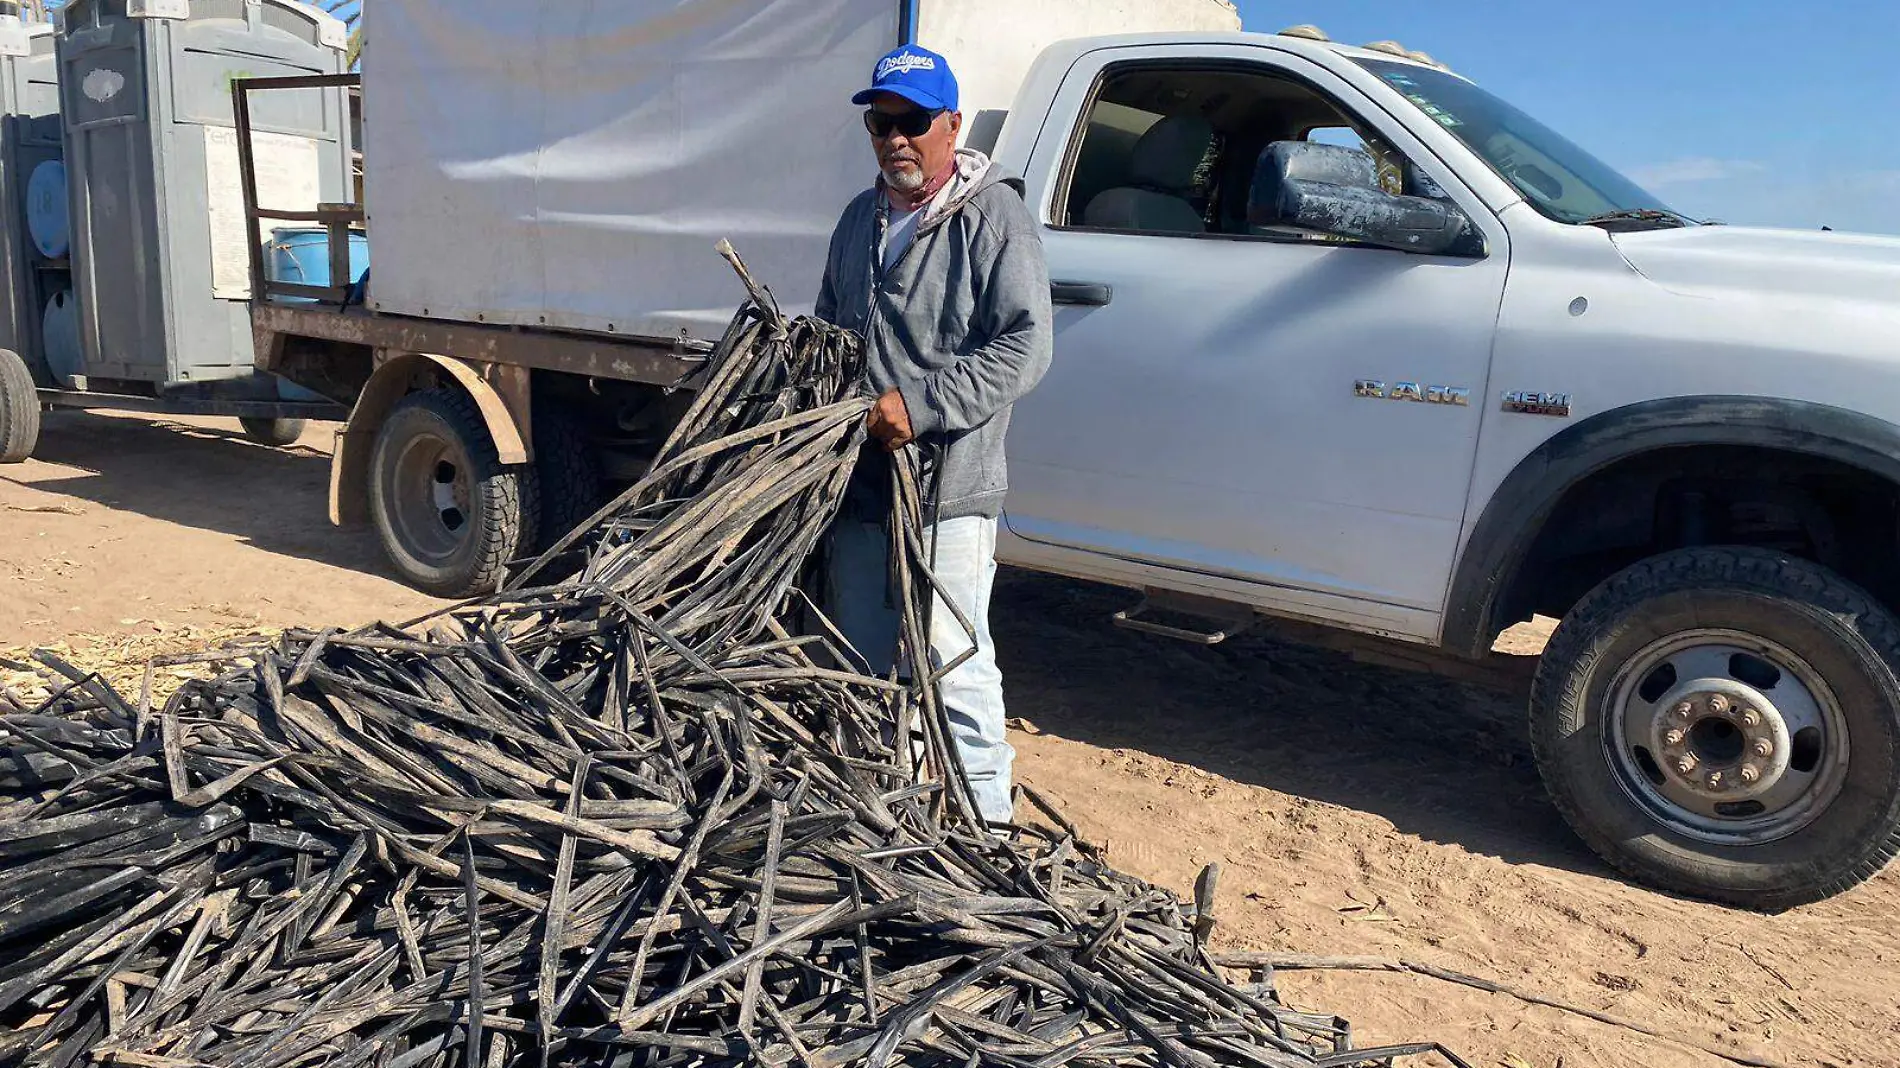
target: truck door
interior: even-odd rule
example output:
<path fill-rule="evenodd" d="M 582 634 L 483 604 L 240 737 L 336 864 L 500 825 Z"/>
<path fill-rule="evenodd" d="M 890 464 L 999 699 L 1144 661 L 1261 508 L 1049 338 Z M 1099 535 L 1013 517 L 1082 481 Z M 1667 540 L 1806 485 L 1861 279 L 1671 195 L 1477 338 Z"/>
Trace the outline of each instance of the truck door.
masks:
<path fill-rule="evenodd" d="M 1057 302 L 1055 363 L 1040 386 L 1017 406 L 1010 433 L 1007 523 L 1023 553 L 1051 569 L 1114 574 L 1157 586 L 1225 593 L 1270 608 L 1361 620 L 1366 628 L 1433 637 L 1458 539 L 1508 258 L 1505 231 L 1477 199 L 1371 98 L 1318 64 L 1268 46 L 1162 46 L 1110 48 L 1088 53 L 1068 72 L 1026 170 L 1032 208 L 1039 212 Z M 1249 227 L 1246 198 L 1260 152 L 1273 141 L 1308 138 L 1369 146 L 1392 190 L 1450 196 L 1485 232 L 1482 256 L 1426 256 Z M 1074 567 L 1076 553 L 1115 558 L 1113 564 Z"/>

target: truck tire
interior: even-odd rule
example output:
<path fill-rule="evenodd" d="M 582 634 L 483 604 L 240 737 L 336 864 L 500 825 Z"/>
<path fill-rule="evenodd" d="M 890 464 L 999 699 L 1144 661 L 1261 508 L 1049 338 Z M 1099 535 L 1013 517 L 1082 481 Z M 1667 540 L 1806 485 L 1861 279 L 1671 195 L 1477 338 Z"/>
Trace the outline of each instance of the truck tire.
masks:
<path fill-rule="evenodd" d="M 393 407 L 378 433 L 371 460 L 369 499 L 372 520 L 389 559 L 407 582 L 428 593 L 451 599 L 494 592 L 508 565 L 535 537 L 535 476 L 532 468 L 500 464 L 495 446 L 474 403 L 458 389 L 435 389 L 410 394 Z"/>
<path fill-rule="evenodd" d="M 293 444 L 301 438 L 306 426 L 306 420 L 293 418 L 279 419 L 259 417 L 240 417 L 239 421 L 247 438 L 257 444 L 274 447 L 281 447 Z"/>
<path fill-rule="evenodd" d="M 601 472 L 593 449 L 582 433 L 574 418 L 552 407 L 536 404 L 533 416 L 533 438 L 540 504 L 538 550 L 546 548 L 591 517 L 601 504 Z"/>
<path fill-rule="evenodd" d="M 18 463 L 27 460 L 36 446 L 40 430 L 41 411 L 35 382 L 23 359 L 12 350 L 0 349 L 0 463 Z"/>
<path fill-rule="evenodd" d="M 1900 851 L 1900 622 L 1868 594 L 1821 566 L 1781 554 L 1746 548 L 1695 548 L 1659 555 L 1616 574 L 1585 597 L 1557 628 L 1540 665 L 1529 708 L 1537 764 L 1558 810 L 1581 838 L 1613 867 L 1659 888 L 1753 909 L 1779 910 L 1833 896 L 1873 876 Z"/>

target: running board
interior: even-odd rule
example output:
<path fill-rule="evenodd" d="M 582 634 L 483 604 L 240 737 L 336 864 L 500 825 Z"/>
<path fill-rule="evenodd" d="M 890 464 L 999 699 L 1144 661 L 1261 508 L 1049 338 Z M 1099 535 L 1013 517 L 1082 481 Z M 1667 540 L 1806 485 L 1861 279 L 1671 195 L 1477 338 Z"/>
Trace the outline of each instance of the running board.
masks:
<path fill-rule="evenodd" d="M 1112 624 L 1120 628 L 1204 646 L 1215 645 L 1252 628 L 1259 620 L 1258 615 L 1238 605 L 1209 598 L 1152 590 L 1146 592 L 1142 601 L 1134 608 L 1116 612 L 1111 617 Z M 1216 624 L 1219 629 L 1209 631 L 1155 622 L 1151 616 L 1159 612 Z"/>
<path fill-rule="evenodd" d="M 1494 653 L 1477 660 L 1456 656 L 1435 646 L 1375 636 L 1309 622 L 1252 612 L 1248 607 L 1216 599 L 1149 589 L 1136 607 L 1112 614 L 1111 620 L 1119 628 L 1210 647 L 1257 627 L 1270 639 L 1342 653 L 1358 663 L 1433 675 L 1516 696 L 1528 694 L 1537 668 L 1538 657 Z M 1174 625 L 1154 621 L 1156 613 L 1199 621 L 1207 626 Z"/>

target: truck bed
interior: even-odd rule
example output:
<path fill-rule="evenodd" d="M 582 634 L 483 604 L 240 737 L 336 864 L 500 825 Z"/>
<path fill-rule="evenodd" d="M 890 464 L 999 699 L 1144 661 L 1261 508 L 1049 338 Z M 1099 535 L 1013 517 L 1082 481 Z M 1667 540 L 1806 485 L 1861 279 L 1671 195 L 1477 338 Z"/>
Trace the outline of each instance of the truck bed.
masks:
<path fill-rule="evenodd" d="M 451 354 L 465 360 L 670 387 L 682 385 L 702 364 L 707 345 L 694 341 L 669 342 L 644 338 L 618 338 L 496 324 L 463 322 L 388 314 L 357 307 L 340 310 L 316 304 L 293 304 L 258 301 L 251 308 L 260 368 L 306 382 L 311 377 L 294 366 L 298 357 L 293 339 L 304 338 L 374 350 Z"/>

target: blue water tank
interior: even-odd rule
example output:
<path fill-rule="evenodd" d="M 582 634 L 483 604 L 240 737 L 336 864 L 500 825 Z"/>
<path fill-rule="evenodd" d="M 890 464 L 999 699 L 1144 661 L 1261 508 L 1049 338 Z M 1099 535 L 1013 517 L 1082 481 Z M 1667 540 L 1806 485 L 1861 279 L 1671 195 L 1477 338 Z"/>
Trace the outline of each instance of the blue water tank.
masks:
<path fill-rule="evenodd" d="M 267 276 L 270 280 L 317 286 L 332 285 L 329 259 L 328 234 L 324 228 L 280 228 L 272 230 L 272 237 L 267 249 Z M 369 268 L 369 248 L 366 234 L 352 232 L 350 236 L 350 282 L 360 281 Z"/>
<path fill-rule="evenodd" d="M 41 254 L 50 259 L 64 258 L 70 250 L 70 223 L 66 168 L 62 160 L 44 160 L 32 172 L 28 181 L 26 199 L 28 228 L 33 242 Z"/>
<path fill-rule="evenodd" d="M 65 389 L 76 389 L 75 376 L 84 374 L 84 356 L 77 299 L 70 288 L 61 288 L 49 299 L 43 311 L 41 335 L 44 357 L 51 374 Z"/>
<path fill-rule="evenodd" d="M 327 230 L 323 228 L 280 228 L 272 230 L 272 239 L 267 248 L 267 277 L 271 280 L 318 286 L 331 285 L 331 278 Z M 350 237 L 350 277 L 353 282 L 362 280 L 369 267 L 369 250 L 366 234 L 351 232 Z M 280 377 L 277 389 L 282 400 L 297 402 L 321 402 L 327 398 Z M 307 303 L 306 298 L 274 298 L 286 302 Z"/>

